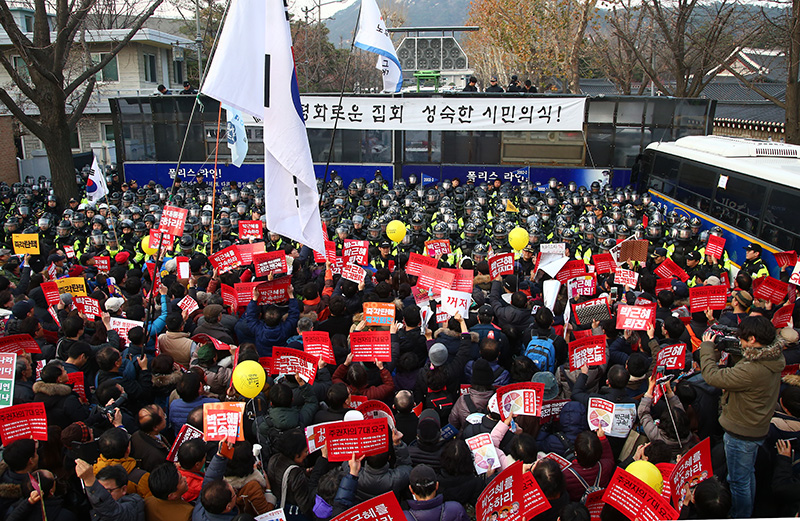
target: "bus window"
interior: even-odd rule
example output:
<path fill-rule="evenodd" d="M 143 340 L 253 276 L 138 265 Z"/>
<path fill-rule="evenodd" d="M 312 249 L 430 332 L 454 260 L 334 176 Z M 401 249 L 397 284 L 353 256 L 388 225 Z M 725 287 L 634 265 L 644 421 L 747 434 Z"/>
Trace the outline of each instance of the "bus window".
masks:
<path fill-rule="evenodd" d="M 717 183 L 717 172 L 712 168 L 689 161 L 685 161 L 680 170 L 680 182 L 676 194 L 676 198 L 685 204 L 704 212 L 709 213 L 712 195 Z"/>
<path fill-rule="evenodd" d="M 725 189 L 719 188 L 716 192 L 714 205 L 712 209 L 712 215 L 719 218 L 728 223 L 737 227 L 747 233 L 755 235 L 764 202 L 766 187 L 735 176 L 730 176 Z"/>
<path fill-rule="evenodd" d="M 391 163 L 392 159 L 391 130 L 363 130 L 362 149 L 362 162 L 373 163 Z"/>
<path fill-rule="evenodd" d="M 680 163 L 678 159 L 662 154 L 656 153 L 653 162 L 653 166 L 650 178 L 650 187 L 668 196 L 672 196 L 675 191 Z"/>
<path fill-rule="evenodd" d="M 409 130 L 404 132 L 404 161 L 411 163 L 441 163 L 441 155 L 442 131 Z"/>
<path fill-rule="evenodd" d="M 800 192 L 786 187 L 773 186 L 764 216 L 764 223 L 760 238 L 784 250 L 798 249 L 800 245 L 800 222 L 796 218 L 796 212 L 800 205 Z"/>

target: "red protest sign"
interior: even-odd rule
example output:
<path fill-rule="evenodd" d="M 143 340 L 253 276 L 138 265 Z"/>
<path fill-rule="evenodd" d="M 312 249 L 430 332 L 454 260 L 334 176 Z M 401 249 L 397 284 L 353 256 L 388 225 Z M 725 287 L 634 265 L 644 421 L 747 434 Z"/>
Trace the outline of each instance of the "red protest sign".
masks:
<path fill-rule="evenodd" d="M 354 264 L 345 264 L 341 272 L 343 278 L 358 284 L 364 282 L 365 275 L 366 273 L 364 269 Z"/>
<path fill-rule="evenodd" d="M 304 351 L 323 360 L 326 364 L 336 364 L 329 333 L 324 331 L 308 331 L 302 333 Z"/>
<path fill-rule="evenodd" d="M 613 256 L 609 253 L 605 253 L 601 254 L 596 254 L 592 256 L 592 261 L 598 274 L 602 274 L 615 272 L 617 268 L 616 262 L 614 260 Z"/>
<path fill-rule="evenodd" d="M 671 287 L 672 279 L 662 279 L 660 278 L 656 280 L 656 284 L 655 291 L 657 295 L 661 290 L 671 291 L 672 285 Z"/>
<path fill-rule="evenodd" d="M 537 382 L 523 382 L 503 386 L 497 389 L 497 403 L 502 416 L 505 418 L 509 415 L 520 415 L 540 416 L 542 408 L 544 388 L 544 384 Z"/>
<path fill-rule="evenodd" d="M 235 283 L 234 285 L 237 302 L 237 307 L 242 309 L 246 308 L 249 303 L 252 299 L 253 289 L 262 283 L 258 281 L 251 281 L 253 282 Z"/>
<path fill-rule="evenodd" d="M 193 439 L 203 438 L 203 432 L 196 428 L 188 424 L 184 424 L 181 428 L 172 445 L 166 459 L 167 461 L 176 462 L 178 461 L 178 452 L 180 448 L 184 443 Z"/>
<path fill-rule="evenodd" d="M 655 274 L 664 279 L 671 279 L 674 277 L 678 278 L 685 283 L 689 278 L 688 274 L 673 261 L 667 257 L 664 261 L 662 261 L 654 271 Z"/>
<path fill-rule="evenodd" d="M 163 209 L 158 228 L 173 236 L 182 236 L 188 214 L 188 210 L 174 206 L 167 205 Z"/>
<path fill-rule="evenodd" d="M 47 269 L 47 273 L 48 277 L 51 281 L 56 279 L 57 277 L 57 268 L 54 263 L 51 262 L 48 266 Z"/>
<path fill-rule="evenodd" d="M 332 264 L 336 262 L 337 257 L 336 252 L 336 247 L 335 242 L 326 240 L 324 243 L 325 251 L 325 256 L 328 262 Z"/>
<path fill-rule="evenodd" d="M 586 266 L 583 260 L 571 260 L 566 263 L 556 275 L 556 279 L 563 284 L 568 280 L 572 278 L 581 276 L 586 274 Z"/>
<path fill-rule="evenodd" d="M 724 254 L 724 247 L 726 242 L 725 238 L 714 235 L 709 235 L 707 244 L 705 250 L 705 254 L 710 256 L 716 259 L 721 259 Z"/>
<path fill-rule="evenodd" d="M 218 350 L 230 351 L 230 345 L 224 343 L 217 339 L 206 334 L 200 333 L 202 334 L 195 334 L 190 338 L 198 345 L 210 343 L 213 344 L 214 348 Z"/>
<path fill-rule="evenodd" d="M 77 296 L 73 299 L 79 312 L 83 313 L 85 315 L 93 317 L 97 317 L 101 316 L 101 314 L 98 300 L 90 297 L 83 297 Z"/>
<path fill-rule="evenodd" d="M 178 307 L 187 313 L 187 315 L 191 315 L 195 310 L 200 309 L 198 304 L 191 296 L 187 295 L 178 302 Z"/>
<path fill-rule="evenodd" d="M 394 492 L 388 492 L 374 498 L 360 503 L 341 514 L 333 518 L 332 521 L 365 521 L 368 519 L 372 519 L 376 521 L 406 521 L 405 515 L 399 504 Z"/>
<path fill-rule="evenodd" d="M 551 508 L 550 504 L 537 481 L 535 479 L 532 471 L 522 474 L 522 505 L 521 520 L 529 520 L 546 511 Z M 519 464 L 523 462 L 518 462 L 514 464 Z"/>
<path fill-rule="evenodd" d="M 21 354 L 24 353 L 41 353 L 41 349 L 38 343 L 28 334 L 18 334 L 4 337 L 0 337 L 0 353 L 4 352 Z"/>
<path fill-rule="evenodd" d="M 454 278 L 454 274 L 446 272 L 443 270 L 426 266 L 420 268 L 417 285 L 422 288 L 433 289 L 435 293 L 439 293 L 444 289 L 450 289 Z"/>
<path fill-rule="evenodd" d="M 656 369 L 662 367 L 666 370 L 681 370 L 685 368 L 686 362 L 685 353 L 686 355 L 686 345 L 681 343 L 662 347 L 658 352 L 656 364 Z"/>
<path fill-rule="evenodd" d="M 110 271 L 110 256 L 95 256 L 94 259 L 94 265 L 99 272 L 106 273 Z"/>
<path fill-rule="evenodd" d="M 149 242 L 152 248 L 159 249 L 159 241 L 160 243 L 160 247 L 162 251 L 170 251 L 173 247 L 173 236 L 168 233 L 163 231 L 159 229 L 150 229 L 149 236 L 150 237 Z"/>
<path fill-rule="evenodd" d="M 527 510 L 527 506 L 523 502 L 523 496 L 522 487 L 523 483 L 522 474 L 522 461 L 513 464 L 504 470 L 494 479 L 489 483 L 479 497 L 476 506 L 476 518 L 485 521 L 498 517 L 499 512 L 507 512 L 504 521 L 523 521 L 530 518 L 522 516 Z"/>
<path fill-rule="evenodd" d="M 603 496 L 603 501 L 617 509 L 628 519 L 635 519 L 643 521 L 650 521 L 673 520 L 678 519 L 678 514 L 662 496 L 651 487 L 622 468 L 618 466 Z"/>
<path fill-rule="evenodd" d="M 218 441 L 229 440 L 244 441 L 243 428 L 243 414 L 245 403 L 241 402 L 215 402 L 215 403 L 203 403 L 204 415 L 204 437 L 206 441 Z"/>
<path fill-rule="evenodd" d="M 590 521 L 600 521 L 600 514 L 605 504 L 602 498 L 605 491 L 604 489 L 589 493 L 586 497 L 585 505 L 590 514 Z M 646 215 L 644 219 L 648 219 Z"/>
<path fill-rule="evenodd" d="M 474 280 L 474 274 L 473 270 L 456 269 L 448 268 L 443 268 L 443 271 L 454 274 L 454 278 L 450 289 L 472 293 Z"/>
<path fill-rule="evenodd" d="M 718 285 L 714 286 L 700 286 L 689 288 L 689 296 L 691 313 L 699 312 L 703 312 L 707 309 L 716 310 L 721 310 L 725 309 L 727 300 L 727 289 L 723 286 Z"/>
<path fill-rule="evenodd" d="M 392 324 L 395 318 L 396 308 L 393 302 L 386 303 L 380 302 L 365 302 L 363 305 L 364 319 L 367 325 L 376 326 L 388 326 Z"/>
<path fill-rule="evenodd" d="M 583 365 L 594 366 L 602 365 L 606 363 L 606 339 L 605 335 L 598 335 L 580 339 L 569 343 L 569 355 L 570 371 L 579 370 Z"/>
<path fill-rule="evenodd" d="M 389 331 L 355 331 L 350 334 L 350 347 L 353 357 L 353 361 L 366 361 L 370 362 L 376 360 L 384 362 L 391 362 L 392 358 L 391 353 L 391 335 Z"/>
<path fill-rule="evenodd" d="M 623 286 L 627 286 L 631 288 L 635 288 L 638 283 L 639 274 L 635 271 L 619 268 L 615 271 L 614 278 L 614 284 Z"/>
<path fill-rule="evenodd" d="M 306 352 L 295 349 L 282 347 L 273 347 L 273 353 L 271 367 L 271 374 L 294 374 L 300 377 L 309 384 L 313 384 L 316 376 L 319 358 Z"/>
<path fill-rule="evenodd" d="M 238 225 L 239 233 L 239 238 L 242 240 L 249 240 L 250 238 L 261 239 L 263 238 L 263 222 L 259 220 L 240 220 Z"/>
<path fill-rule="evenodd" d="M 68 373 L 67 385 L 71 385 L 73 390 L 78 396 L 81 403 L 88 403 L 85 390 L 85 377 L 84 373 L 79 371 L 80 372 Z"/>
<path fill-rule="evenodd" d="M 574 298 L 578 296 L 592 296 L 596 294 L 597 290 L 597 283 L 596 274 L 592 273 L 583 275 L 572 278 L 567 281 L 568 295 L 569 293 L 570 298 Z"/>
<path fill-rule="evenodd" d="M 697 444 L 683 456 L 673 469 L 670 475 L 669 480 L 673 504 L 680 509 L 689 488 L 713 476 L 713 470 L 711 460 L 711 455 L 710 442 L 709 438 L 706 438 Z"/>
<path fill-rule="evenodd" d="M 793 303 L 788 303 L 777 310 L 774 314 L 772 320 L 773 326 L 777 328 L 783 328 L 788 326 L 792 318 L 795 304 Z"/>
<path fill-rule="evenodd" d="M 259 293 L 257 301 L 258 305 L 276 304 L 288 301 L 289 299 L 289 295 L 288 290 L 291 283 L 291 277 L 284 277 L 270 281 L 258 283 L 257 288 Z"/>
<path fill-rule="evenodd" d="M 798 256 L 796 252 L 792 250 L 784 252 L 779 252 L 774 254 L 775 259 L 778 266 L 784 266 L 788 267 L 793 266 L 798 262 Z"/>
<path fill-rule="evenodd" d="M 143 322 L 120 318 L 118 317 L 111 317 L 110 322 L 111 329 L 115 330 L 118 334 L 122 343 L 127 346 L 128 344 L 128 332 L 135 327 L 143 327 Z"/>
<path fill-rule="evenodd" d="M 781 303 L 787 295 L 788 291 L 788 284 L 770 276 L 768 276 L 763 278 L 761 282 L 754 291 L 754 298 L 759 299 L 766 300 L 775 304 Z"/>
<path fill-rule="evenodd" d="M 492 280 L 498 276 L 506 275 L 514 273 L 514 257 L 513 253 L 504 253 L 491 256 L 488 260 L 490 269 L 490 273 Z"/>
<path fill-rule="evenodd" d="M 224 304 L 231 308 L 232 313 L 236 313 L 238 308 L 238 298 L 236 290 L 232 287 L 225 284 L 221 284 L 221 290 Z"/>
<path fill-rule="evenodd" d="M 324 254 L 324 253 L 317 252 L 315 249 L 313 252 L 314 263 L 323 264 L 328 260 Z"/>
<path fill-rule="evenodd" d="M 175 258 L 177 266 L 177 275 L 178 279 L 186 279 L 190 278 L 191 274 L 189 262 L 189 257 L 179 256 Z"/>
<path fill-rule="evenodd" d="M 266 245 L 262 242 L 256 242 L 258 243 L 236 245 L 242 265 L 248 265 L 253 263 L 254 255 L 265 252 Z M 281 249 L 281 253 L 285 255 L 285 254 Z"/>
<path fill-rule="evenodd" d="M 425 266 L 436 268 L 438 264 L 437 260 L 433 258 L 424 256 L 410 251 L 409 255 L 409 259 L 406 265 L 406 273 L 409 275 L 419 276 L 421 268 Z"/>
<path fill-rule="evenodd" d="M 57 305 L 60 301 L 58 286 L 56 282 L 52 281 L 42 282 L 40 285 L 46 299 L 48 306 Z"/>
<path fill-rule="evenodd" d="M 656 304 L 640 306 L 620 305 L 618 309 L 616 328 L 620 330 L 647 330 L 649 326 L 654 326 L 655 322 L 656 308 Z"/>
<path fill-rule="evenodd" d="M 359 240 L 345 239 L 342 251 L 342 256 L 345 263 L 357 264 L 363 266 L 368 264 L 368 241 L 364 240 Z"/>
<path fill-rule="evenodd" d="M 0 409 L 0 438 L 5 446 L 17 439 L 32 439 L 42 441 L 47 441 L 47 420 L 45 408 L 43 402 L 34 402 L 30 403 L 15 405 Z"/>
<path fill-rule="evenodd" d="M 218 271 L 221 274 L 225 273 L 242 265 L 241 257 L 236 246 L 234 245 L 209 256 L 208 259 L 211 263 Z"/>
<path fill-rule="evenodd" d="M 255 269 L 255 273 L 256 277 L 268 276 L 271 273 L 287 273 L 288 269 L 285 252 L 282 249 L 277 251 L 271 252 L 257 253 L 253 255 L 253 262 Z"/>
<path fill-rule="evenodd" d="M 395 429 L 395 419 L 392 411 L 386 403 L 378 400 L 368 400 L 367 402 L 363 403 L 357 407 L 357 410 L 363 414 L 365 419 L 385 418 L 388 420 L 390 429 Z"/>
<path fill-rule="evenodd" d="M 343 422 L 329 425 L 326 429 L 325 435 L 328 452 L 328 461 L 333 462 L 349 461 L 354 453 L 358 456 L 366 456 L 378 454 L 388 451 L 389 445 L 390 432 L 387 417 L 348 422 Z"/>
<path fill-rule="evenodd" d="M 427 255 L 431 257 L 435 257 L 439 255 L 446 255 L 452 253 L 450 242 L 448 239 L 442 239 L 438 240 L 430 240 L 425 242 L 425 247 Z"/>

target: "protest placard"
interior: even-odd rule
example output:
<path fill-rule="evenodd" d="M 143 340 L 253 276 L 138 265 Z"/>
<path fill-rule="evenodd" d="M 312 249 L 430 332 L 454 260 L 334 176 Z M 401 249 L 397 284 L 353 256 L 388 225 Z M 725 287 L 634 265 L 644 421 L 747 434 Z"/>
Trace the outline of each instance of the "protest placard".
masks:
<path fill-rule="evenodd" d="M 253 289 L 262 283 L 258 281 L 253 281 L 249 282 L 235 283 L 234 288 L 236 295 L 236 304 L 239 309 L 246 309 L 249 303 L 252 299 Z"/>
<path fill-rule="evenodd" d="M 484 474 L 491 469 L 500 468 L 500 463 L 498 455 L 489 433 L 482 433 L 475 436 L 465 439 L 473 455 L 473 464 L 478 475 Z"/>
<path fill-rule="evenodd" d="M 618 285 L 627 286 L 634 289 L 637 285 L 639 276 L 638 272 L 633 271 L 621 268 L 617 268 L 617 269 L 614 273 L 614 284 Z"/>
<path fill-rule="evenodd" d="M 354 264 L 345 264 L 343 268 L 341 273 L 343 278 L 347 280 L 351 281 L 357 284 L 361 284 L 364 280 L 366 273 L 364 269 Z"/>
<path fill-rule="evenodd" d="M 183 424 L 170 449 L 166 458 L 167 461 L 176 462 L 178 461 L 178 452 L 180 448 L 184 443 L 193 439 L 203 438 L 203 432 L 196 428 L 188 424 Z"/>
<path fill-rule="evenodd" d="M 675 520 L 679 518 L 678 512 L 673 509 L 667 500 L 648 484 L 626 471 L 621 467 L 617 467 L 603 495 L 602 500 L 616 509 L 627 519 L 643 521 L 660 521 Z"/>
<path fill-rule="evenodd" d="M 440 255 L 447 255 L 452 252 L 450 242 L 448 239 L 442 239 L 438 240 L 433 240 L 425 241 L 424 245 L 426 252 L 429 257 L 436 257 Z"/>
<path fill-rule="evenodd" d="M 775 328 L 783 328 L 788 326 L 793 316 L 793 312 L 795 305 L 794 303 L 788 303 L 783 306 L 776 311 L 773 315 L 772 322 Z"/>
<path fill-rule="evenodd" d="M 684 282 L 688 281 L 689 277 L 687 273 L 673 261 L 667 258 L 655 268 L 654 273 L 660 277 L 666 279 L 671 279 L 675 276 Z"/>
<path fill-rule="evenodd" d="M 617 267 L 616 263 L 613 257 L 610 253 L 604 253 L 602 254 L 596 254 L 592 256 L 592 261 L 598 274 L 612 273 L 616 271 Z"/>
<path fill-rule="evenodd" d="M 236 314 L 238 309 L 238 297 L 236 289 L 226 284 L 221 284 L 221 291 L 223 299 L 223 303 L 227 306 L 229 306 L 232 314 Z"/>
<path fill-rule="evenodd" d="M 46 301 L 49 306 L 57 305 L 60 301 L 58 284 L 54 281 L 49 281 L 45 282 L 41 282 L 40 286 L 44 294 Z"/>
<path fill-rule="evenodd" d="M 394 492 L 388 492 L 374 498 L 364 501 L 335 517 L 330 521 L 365 521 L 369 520 L 380 521 L 406 521 L 405 515 L 399 504 Z"/>
<path fill-rule="evenodd" d="M 374 326 L 390 326 L 395 320 L 396 307 L 393 302 L 383 303 L 385 302 L 365 302 L 363 305 L 363 317 L 367 325 Z"/>
<path fill-rule="evenodd" d="M 209 256 L 208 259 L 211 263 L 213 267 L 217 269 L 219 274 L 222 274 L 239 267 L 243 264 L 237 247 L 233 245 Z"/>
<path fill-rule="evenodd" d="M 499 276 L 514 274 L 514 253 L 502 253 L 488 257 L 488 260 L 490 271 L 490 275 L 492 279 L 494 279 Z"/>
<path fill-rule="evenodd" d="M 315 424 L 304 428 L 309 452 L 312 453 L 323 448 L 326 442 L 326 427 L 333 424 L 337 424 L 341 423 L 341 420 L 326 422 Z"/>
<path fill-rule="evenodd" d="M 522 463 L 521 461 L 511 465 L 488 483 L 479 497 L 475 507 L 476 519 L 484 520 L 501 519 L 505 521 L 526 521 L 531 518 L 522 516 L 528 511 L 524 501 Z M 527 491 L 532 500 L 536 500 L 529 486 Z M 544 497 L 539 488 L 540 503 Z"/>
<path fill-rule="evenodd" d="M 561 411 L 563 408 L 570 400 L 545 400 L 542 404 L 542 410 L 540 418 L 540 423 L 543 424 L 559 420 Z"/>
<path fill-rule="evenodd" d="M 168 233 L 159 229 L 150 229 L 149 234 L 149 243 L 153 249 L 159 249 L 159 243 L 162 252 L 168 252 L 173 249 L 174 237 Z"/>
<path fill-rule="evenodd" d="M 350 348 L 353 355 L 353 361 L 364 361 L 371 362 L 377 360 L 384 362 L 389 362 L 392 360 L 391 355 L 391 335 L 389 331 L 355 331 L 350 334 Z"/>
<path fill-rule="evenodd" d="M 369 243 L 365 240 L 359 240 L 345 239 L 342 251 L 342 256 L 345 263 L 355 264 L 363 266 L 368 265 L 368 257 Z"/>
<path fill-rule="evenodd" d="M 596 294 L 597 290 L 597 282 L 595 273 L 578 276 L 570 279 L 566 281 L 569 298 L 575 298 L 579 296 L 592 296 Z"/>
<path fill-rule="evenodd" d="M 472 303 L 472 297 L 471 293 L 443 289 L 441 292 L 441 301 L 440 310 L 446 313 L 450 316 L 454 316 L 458 313 L 465 318 L 469 316 L 469 309 Z"/>
<path fill-rule="evenodd" d="M 100 306 L 98 300 L 87 296 L 76 296 L 73 300 L 79 312 L 80 312 L 89 317 L 93 318 L 101 316 Z"/>
<path fill-rule="evenodd" d="M 302 333 L 303 344 L 305 352 L 318 357 L 328 364 L 336 364 L 329 333 L 324 331 L 307 331 Z"/>
<path fill-rule="evenodd" d="M 254 517 L 254 521 L 287 521 L 285 509 L 281 508 L 276 508 L 276 509 L 269 511 Z"/>
<path fill-rule="evenodd" d="M 472 293 L 474 282 L 474 274 L 473 270 L 443 268 L 443 271 L 454 274 L 454 278 L 450 289 L 457 291 Z"/>
<path fill-rule="evenodd" d="M 507 418 L 510 415 L 519 415 L 540 416 L 542 408 L 544 389 L 544 384 L 539 382 L 522 382 L 503 386 L 497 389 L 497 401 L 499 409 L 503 418 Z"/>
<path fill-rule="evenodd" d="M 349 461 L 354 453 L 358 456 L 368 456 L 388 451 L 390 439 L 390 430 L 387 418 L 378 418 L 355 421 L 341 422 L 327 426 L 325 435 L 329 462 Z"/>
<path fill-rule="evenodd" d="M 246 241 L 251 238 L 258 239 L 263 239 L 263 222 L 260 220 L 240 220 L 238 227 L 240 240 Z"/>
<path fill-rule="evenodd" d="M 188 210 L 174 206 L 166 205 L 163 209 L 160 220 L 157 228 L 173 236 L 178 237 L 183 236 L 184 228 L 188 214 Z"/>
<path fill-rule="evenodd" d="M 328 262 L 332 263 L 336 262 L 337 254 L 337 250 L 335 242 L 327 240 L 324 242 L 325 252 L 325 256 Z"/>
<path fill-rule="evenodd" d="M 549 459 L 555 461 L 559 466 L 562 472 L 571 466 L 571 462 L 562 456 L 556 453 L 552 452 L 545 455 L 542 459 Z"/>
<path fill-rule="evenodd" d="M 178 302 L 178 306 L 181 310 L 186 312 L 187 315 L 191 315 L 195 310 L 199 309 L 199 305 L 190 295 L 186 295 L 185 297 Z"/>
<path fill-rule="evenodd" d="M 600 398 L 590 398 L 588 405 L 588 413 L 587 418 L 590 429 L 594 431 L 602 427 L 607 436 L 622 438 L 627 437 L 635 421 L 636 417 L 636 405 L 633 403 L 621 403 L 617 404 Z"/>
<path fill-rule="evenodd" d="M 109 256 L 94 256 L 94 265 L 98 272 L 104 273 L 108 273 L 110 270 L 110 263 L 111 261 Z"/>
<path fill-rule="evenodd" d="M 255 243 L 235 245 L 243 266 L 249 265 L 253 263 L 254 255 L 265 253 L 266 246 L 264 242 L 257 242 Z M 281 254 L 285 256 L 285 252 L 278 250 Z"/>
<path fill-rule="evenodd" d="M 10 406 L 0 409 L 0 438 L 5 446 L 18 439 L 32 439 L 42 441 L 47 441 L 47 418 L 45 408 L 43 402 L 33 402 Z"/>
<path fill-rule="evenodd" d="M 38 343 L 28 334 L 18 334 L 0 337 L 0 353 L 14 353 L 18 354 L 27 353 L 41 353 L 41 349 Z"/>
<path fill-rule="evenodd" d="M 577 277 L 582 276 L 586 274 L 586 266 L 583 260 L 571 260 L 566 262 L 558 272 L 555 277 L 560 283 L 565 284 L 567 280 Z"/>
<path fill-rule="evenodd" d="M 774 253 L 775 260 L 779 267 L 785 266 L 788 267 L 794 266 L 798 261 L 798 254 L 793 250 L 782 252 Z"/>
<path fill-rule="evenodd" d="M 649 244 L 649 240 L 639 240 L 629 239 L 631 240 L 626 240 L 618 244 L 619 250 L 618 259 L 624 262 L 629 260 L 641 262 L 646 262 L 648 253 Z"/>
<path fill-rule="evenodd" d="M 439 262 L 436 259 L 418 254 L 410 251 L 409 255 L 409 259 L 406 265 L 406 273 L 409 275 L 419 276 L 421 268 L 425 266 L 436 268 Z"/>
<path fill-rule="evenodd" d="M 287 273 L 288 269 L 286 255 L 283 250 L 277 250 L 279 251 L 257 253 L 253 255 L 253 261 L 256 277 L 261 277 L 277 273 Z"/>
<path fill-rule="evenodd" d="M 111 329 L 115 330 L 118 334 L 121 342 L 126 346 L 128 345 L 128 332 L 135 327 L 143 327 L 143 322 L 120 318 L 118 317 L 110 317 L 110 323 Z"/>
<path fill-rule="evenodd" d="M 0 408 L 11 406 L 13 404 L 15 375 L 17 357 L 17 353 L 2 353 L 0 356 Z M 83 376 L 83 373 L 75 373 Z"/>
<path fill-rule="evenodd" d="M 218 350 L 229 351 L 231 350 L 231 346 L 217 339 L 206 334 L 201 333 L 199 334 L 194 334 L 191 338 L 196 344 L 200 345 L 209 343 L 213 344 L 214 348 Z"/>
<path fill-rule="evenodd" d="M 562 256 L 564 256 L 566 251 L 566 244 L 562 242 L 563 243 L 543 243 L 539 245 L 539 252 L 543 254 L 552 254 Z"/>
<path fill-rule="evenodd" d="M 257 305 L 279 304 L 289 300 L 289 288 L 291 284 L 291 277 L 282 277 L 275 280 L 257 283 L 258 296 L 257 301 Z"/>
<path fill-rule="evenodd" d="M 218 441 L 229 440 L 244 441 L 243 422 L 244 402 L 215 402 L 215 403 L 203 403 L 204 423 L 204 439 L 207 441 Z"/>
<path fill-rule="evenodd" d="M 395 427 L 395 419 L 391 408 L 385 403 L 379 400 L 369 400 L 357 407 L 357 410 L 363 414 L 365 419 L 386 418 L 389 423 L 389 427 L 392 431 Z"/>
<path fill-rule="evenodd" d="M 309 384 L 313 385 L 317 372 L 319 357 L 313 355 L 296 349 L 283 347 L 273 347 L 271 374 L 293 374 L 299 376 Z"/>
<path fill-rule="evenodd" d="M 451 288 L 453 280 L 455 276 L 453 273 L 446 272 L 443 270 L 426 266 L 422 266 L 418 277 L 417 286 L 433 290 L 434 295 L 440 294 L 442 290 Z"/>
<path fill-rule="evenodd" d="M 68 374 L 68 378 L 66 383 L 72 387 L 73 392 L 77 394 L 80 401 L 85 404 L 89 402 L 88 401 L 85 389 L 85 374 L 79 371 L 78 372 L 70 373 Z"/>
<path fill-rule="evenodd" d="M 689 289 L 689 296 L 691 313 L 699 312 L 703 312 L 707 309 L 716 310 L 722 310 L 726 308 L 727 294 L 727 288 L 720 285 L 714 286 L 697 286 Z"/>
<path fill-rule="evenodd" d="M 686 345 L 682 343 L 669 345 L 660 348 L 657 356 L 656 369 L 663 366 L 665 370 L 681 370 L 685 368 L 686 364 Z"/>
<path fill-rule="evenodd" d="M 58 273 L 56 265 L 52 262 L 50 262 L 47 267 L 46 269 L 47 277 L 50 281 L 54 281 L 57 277 Z"/>
<path fill-rule="evenodd" d="M 606 339 L 605 335 L 597 335 L 580 339 L 570 342 L 568 346 L 569 352 L 569 362 L 571 371 L 578 370 L 584 365 L 590 366 L 599 366 L 606 363 Z"/>
<path fill-rule="evenodd" d="M 788 284 L 773 277 L 767 276 L 762 279 L 761 283 L 757 285 L 753 294 L 754 298 L 768 301 L 774 304 L 779 304 L 786 298 L 788 291 Z"/>
<path fill-rule="evenodd" d="M 674 467 L 669 477 L 669 481 L 673 504 L 677 510 L 681 509 L 685 497 L 688 489 L 713 476 L 713 471 L 711 457 L 710 439 L 706 438 L 698 443 L 682 456 L 680 460 Z"/>
<path fill-rule="evenodd" d="M 724 247 L 726 242 L 726 238 L 711 234 L 709 235 L 707 244 L 705 250 L 705 254 L 710 256 L 718 260 L 723 258 L 724 252 Z"/>
<path fill-rule="evenodd" d="M 605 297 L 599 297 L 594 299 L 589 300 L 579 303 L 572 303 L 572 311 L 576 318 L 578 325 L 591 325 L 593 320 L 601 321 L 611 319 L 608 301 Z"/>
<path fill-rule="evenodd" d="M 650 305 L 633 306 L 627 305 L 620 305 L 617 310 L 617 318 L 616 327 L 620 330 L 637 330 L 646 331 L 649 326 L 655 326 L 656 304 L 654 303 Z"/>
<path fill-rule="evenodd" d="M 15 254 L 20 255 L 26 254 L 35 255 L 40 254 L 39 237 L 37 233 L 32 233 L 30 234 L 12 234 L 12 238 L 13 250 Z"/>
<path fill-rule="evenodd" d="M 64 245 L 63 249 L 67 258 L 71 258 L 69 259 L 75 258 L 75 254 L 74 249 L 72 246 Z"/>
<path fill-rule="evenodd" d="M 73 297 L 78 296 L 87 296 L 86 290 L 85 279 L 82 277 L 66 277 L 68 278 L 63 278 L 56 281 L 60 294 L 70 293 Z"/>

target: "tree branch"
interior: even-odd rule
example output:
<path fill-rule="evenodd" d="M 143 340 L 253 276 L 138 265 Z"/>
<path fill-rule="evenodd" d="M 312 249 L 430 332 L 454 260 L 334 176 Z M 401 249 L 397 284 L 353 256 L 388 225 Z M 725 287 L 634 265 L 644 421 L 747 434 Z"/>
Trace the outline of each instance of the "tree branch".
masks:
<path fill-rule="evenodd" d="M 769 94 L 760 88 L 756 83 L 749 80 L 731 67 L 726 61 L 721 62 L 722 67 L 733 75 L 737 79 L 743 83 L 749 88 L 761 96 L 777 105 L 779 107 L 785 110 L 786 108 L 786 103 L 775 96 Z"/>
<path fill-rule="evenodd" d="M 73 109 L 72 113 L 68 119 L 68 124 L 70 128 L 75 128 L 85 109 L 92 95 L 96 81 L 96 76 L 90 76 L 87 86 L 78 103 Z"/>
<path fill-rule="evenodd" d="M 25 96 L 27 96 L 30 100 L 35 102 L 35 92 L 8 60 L 4 53 L 0 53 L 0 64 L 9 74 L 12 80 Z"/>
<path fill-rule="evenodd" d="M 12 99 L 5 89 L 0 88 L 0 100 L 19 121 L 35 135 L 41 139 L 47 135 L 43 127 L 30 116 L 26 114 L 24 110 Z"/>

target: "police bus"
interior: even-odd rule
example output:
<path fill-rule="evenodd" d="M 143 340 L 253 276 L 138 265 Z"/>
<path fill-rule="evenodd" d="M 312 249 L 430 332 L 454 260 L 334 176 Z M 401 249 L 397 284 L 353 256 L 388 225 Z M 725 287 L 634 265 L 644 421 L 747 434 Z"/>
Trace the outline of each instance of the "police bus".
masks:
<path fill-rule="evenodd" d="M 797 212 L 800 207 L 800 146 L 772 142 L 713 136 L 687 136 L 672 142 L 658 142 L 649 144 L 635 169 L 634 180 L 649 190 L 655 200 L 664 203 L 666 212 L 674 211 L 692 218 L 700 219 L 704 228 L 717 227 L 722 229 L 731 263 L 737 269 L 745 260 L 745 247 L 752 242 L 761 244 L 763 249 L 762 258 L 773 276 L 778 276 L 778 268 L 772 253 L 800 249 L 800 222 L 797 218 Z"/>

